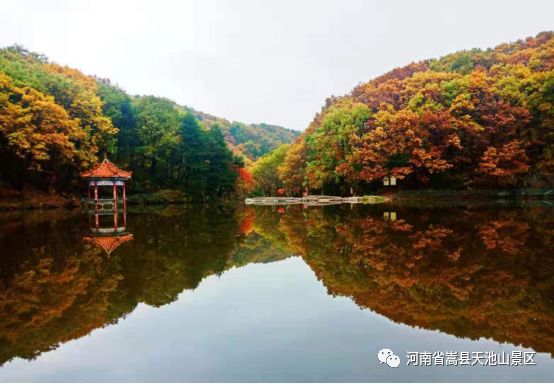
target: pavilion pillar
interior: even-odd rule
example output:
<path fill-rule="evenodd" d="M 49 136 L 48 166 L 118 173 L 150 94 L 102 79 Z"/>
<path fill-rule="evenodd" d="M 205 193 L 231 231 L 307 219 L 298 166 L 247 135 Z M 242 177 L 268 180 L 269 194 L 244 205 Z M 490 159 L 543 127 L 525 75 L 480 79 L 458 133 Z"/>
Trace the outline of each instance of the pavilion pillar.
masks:
<path fill-rule="evenodd" d="M 114 212 L 114 222 L 116 230 L 117 228 L 117 193 L 116 182 L 114 181 L 112 185 L 113 185 L 113 203 L 112 207 Z"/>
<path fill-rule="evenodd" d="M 123 182 L 123 206 L 125 212 L 126 210 L 126 184 L 124 180 Z"/>
<path fill-rule="evenodd" d="M 94 194 L 95 204 L 99 203 L 98 202 L 98 184 L 96 180 L 94 183 Z"/>

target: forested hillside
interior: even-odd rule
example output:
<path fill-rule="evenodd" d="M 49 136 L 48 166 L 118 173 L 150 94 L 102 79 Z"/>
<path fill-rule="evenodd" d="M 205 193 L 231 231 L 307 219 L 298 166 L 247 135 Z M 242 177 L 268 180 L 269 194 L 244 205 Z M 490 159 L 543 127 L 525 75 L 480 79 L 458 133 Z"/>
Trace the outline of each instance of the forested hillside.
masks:
<path fill-rule="evenodd" d="M 41 55 L 16 46 L 0 50 L 0 187 L 20 189 L 27 186 L 44 190 L 69 191 L 79 190 L 79 172 L 90 167 L 106 152 L 119 166 L 133 170 L 133 182 L 131 186 L 135 191 L 151 191 L 164 188 L 181 189 L 194 198 L 220 197 L 232 191 L 244 165 L 285 142 L 289 142 L 295 137 L 292 131 L 280 127 L 234 123 L 181 106 L 168 99 L 150 96 L 131 96 L 108 80 L 85 75 L 77 70 L 55 64 Z"/>
<path fill-rule="evenodd" d="M 249 164 L 283 144 L 291 143 L 301 132 L 277 126 L 263 123 L 259 124 L 246 124 L 239 122 L 231 122 L 225 119 L 197 111 L 192 108 L 185 109 L 201 121 L 208 127 L 218 124 L 224 134 L 227 143 L 233 154 L 244 157 L 246 163 Z"/>
<path fill-rule="evenodd" d="M 502 44 L 493 49 L 461 51 L 443 57 L 410 64 L 355 87 L 350 94 L 342 97 L 331 97 L 299 139 L 290 146 L 284 159 L 278 167 L 280 183 L 289 192 L 298 193 L 305 188 L 330 193 L 348 193 L 351 187 L 358 193 L 373 190 L 381 185 L 384 177 L 395 176 L 398 180 L 398 188 L 447 188 L 451 189 L 535 187 L 546 188 L 554 184 L 554 37 L 553 32 L 543 32 L 534 37 L 512 43 Z"/>

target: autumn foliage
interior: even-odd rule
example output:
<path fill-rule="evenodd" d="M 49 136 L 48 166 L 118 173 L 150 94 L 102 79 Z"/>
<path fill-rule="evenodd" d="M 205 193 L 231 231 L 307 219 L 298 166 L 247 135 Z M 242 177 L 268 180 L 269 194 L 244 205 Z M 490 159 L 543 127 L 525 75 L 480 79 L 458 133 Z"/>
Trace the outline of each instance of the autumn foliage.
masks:
<path fill-rule="evenodd" d="M 132 192 L 154 192 L 160 189 L 183 190 L 189 200 L 197 201 L 237 194 L 241 196 L 251 190 L 250 182 L 243 167 L 267 152 L 296 137 L 296 132 L 267 124 L 250 125 L 229 121 L 180 105 L 166 98 L 150 96 L 132 96 L 108 80 L 85 75 L 78 70 L 55 64 L 42 55 L 31 52 L 19 46 L 0 49 L 0 186 L 17 190 L 30 189 L 46 191 L 75 192 L 79 190 L 79 172 L 88 169 L 106 153 L 120 166 L 133 172 Z"/>
<path fill-rule="evenodd" d="M 0 57 L 0 168 L 3 178 L 17 185 L 26 181 L 34 182 L 38 181 L 49 187 L 64 184 L 75 175 L 76 171 L 88 167 L 94 163 L 101 148 L 107 150 L 113 146 L 114 137 L 117 132 L 110 119 L 102 114 L 102 103 L 97 93 L 97 81 L 69 68 L 49 63 L 42 57 L 14 48 L 2 50 Z"/>
<path fill-rule="evenodd" d="M 411 64 L 359 85 L 347 96 L 330 98 L 300 138 L 291 145 L 280 168 L 281 181 L 291 190 L 304 187 L 325 192 L 346 192 L 351 186 L 358 191 L 371 190 L 386 176 L 396 176 L 400 185 L 410 188 L 451 188 L 548 187 L 554 180 L 554 33 L 544 32 L 536 36 L 508 44 L 502 44 L 493 49 L 462 51 L 444 57 Z"/>

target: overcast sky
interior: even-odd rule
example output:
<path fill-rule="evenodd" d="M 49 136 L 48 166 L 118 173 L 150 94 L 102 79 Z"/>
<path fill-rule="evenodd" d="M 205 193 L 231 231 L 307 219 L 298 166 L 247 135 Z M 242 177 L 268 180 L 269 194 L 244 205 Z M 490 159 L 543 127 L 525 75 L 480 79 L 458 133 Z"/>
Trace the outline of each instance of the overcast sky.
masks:
<path fill-rule="evenodd" d="M 87 73 L 109 78 L 132 94 L 150 94 L 167 97 L 196 109 L 230 119 L 249 123 L 265 122 L 303 130 L 328 96 L 345 94 L 357 84 L 412 61 L 441 56 L 460 49 L 484 48 L 554 29 L 554 0 L 499 1 L 396 1 L 318 0 L 271 1 L 215 0 L 179 1 L 52 1 L 0 0 L 0 46 L 19 44 L 46 55 L 55 62 L 80 69 Z"/>

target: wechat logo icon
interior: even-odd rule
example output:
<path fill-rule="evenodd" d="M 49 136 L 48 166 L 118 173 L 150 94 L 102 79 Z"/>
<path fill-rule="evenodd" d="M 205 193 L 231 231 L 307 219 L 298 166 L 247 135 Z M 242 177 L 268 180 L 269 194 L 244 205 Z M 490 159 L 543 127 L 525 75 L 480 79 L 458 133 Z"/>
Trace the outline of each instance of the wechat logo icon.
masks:
<path fill-rule="evenodd" d="M 400 364 L 400 358 L 391 351 L 393 350 L 387 349 L 381 349 L 378 353 L 378 358 L 380 362 L 380 364 L 386 363 L 389 367 L 394 368 L 398 368 Z"/>

